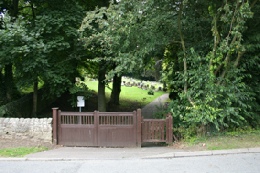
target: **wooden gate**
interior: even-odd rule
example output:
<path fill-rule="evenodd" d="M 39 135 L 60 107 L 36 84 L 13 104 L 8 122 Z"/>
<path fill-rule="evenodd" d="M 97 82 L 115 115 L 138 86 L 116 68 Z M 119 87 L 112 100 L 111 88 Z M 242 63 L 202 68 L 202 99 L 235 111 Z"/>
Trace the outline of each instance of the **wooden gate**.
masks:
<path fill-rule="evenodd" d="M 57 108 L 53 108 L 53 143 L 66 146 L 90 146 L 113 147 L 141 147 L 141 142 L 161 142 L 172 143 L 172 121 L 171 116 L 167 117 L 166 120 L 146 119 L 141 119 L 141 110 L 139 109 L 133 112 L 97 112 L 99 111 L 91 112 L 62 112 Z"/>
<path fill-rule="evenodd" d="M 172 117 L 173 116 L 169 115 L 165 118 L 167 119 L 142 119 L 142 125 L 141 130 L 142 138 L 142 142 L 165 142 L 169 144 L 172 143 L 172 139 L 173 135 L 172 130 Z"/>

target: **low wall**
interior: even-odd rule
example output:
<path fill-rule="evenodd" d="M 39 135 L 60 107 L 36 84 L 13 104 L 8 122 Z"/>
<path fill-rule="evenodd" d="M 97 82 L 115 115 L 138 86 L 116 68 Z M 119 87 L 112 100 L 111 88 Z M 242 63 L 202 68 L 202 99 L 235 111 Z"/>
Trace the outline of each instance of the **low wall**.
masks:
<path fill-rule="evenodd" d="M 9 139 L 18 139 L 31 140 L 37 142 L 52 142 L 52 118 L 0 118 L 0 138 Z"/>

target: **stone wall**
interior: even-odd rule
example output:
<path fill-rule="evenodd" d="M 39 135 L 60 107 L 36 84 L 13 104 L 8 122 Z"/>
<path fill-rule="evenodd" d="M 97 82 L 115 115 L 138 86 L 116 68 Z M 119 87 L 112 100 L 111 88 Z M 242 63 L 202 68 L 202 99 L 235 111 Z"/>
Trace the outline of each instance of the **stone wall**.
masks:
<path fill-rule="evenodd" d="M 40 118 L 42 119 L 36 118 L 0 118 L 0 138 L 9 139 L 18 139 L 31 140 L 37 142 L 52 142 L 52 118 Z"/>

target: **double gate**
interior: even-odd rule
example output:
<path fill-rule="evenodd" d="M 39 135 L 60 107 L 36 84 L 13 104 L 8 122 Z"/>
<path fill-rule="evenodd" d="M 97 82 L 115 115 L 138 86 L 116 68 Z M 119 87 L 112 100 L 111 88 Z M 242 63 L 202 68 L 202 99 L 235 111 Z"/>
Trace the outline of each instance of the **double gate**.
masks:
<path fill-rule="evenodd" d="M 99 111 L 91 112 L 63 112 L 57 109 L 58 108 L 53 108 L 53 143 L 66 146 L 88 146 L 111 147 L 141 147 L 142 142 L 161 142 L 172 143 L 172 116 L 167 116 L 166 119 L 143 119 L 141 116 L 141 111 L 139 108 L 137 111 L 129 112 L 97 112 Z"/>

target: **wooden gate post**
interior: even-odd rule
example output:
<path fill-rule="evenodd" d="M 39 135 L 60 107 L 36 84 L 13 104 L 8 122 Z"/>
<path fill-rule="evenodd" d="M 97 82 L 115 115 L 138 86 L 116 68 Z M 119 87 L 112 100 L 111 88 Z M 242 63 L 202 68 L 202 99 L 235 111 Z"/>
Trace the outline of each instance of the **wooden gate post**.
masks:
<path fill-rule="evenodd" d="M 142 134 L 141 133 L 141 124 L 142 122 L 141 109 L 137 109 L 137 115 L 136 113 L 137 117 L 137 131 L 136 129 L 137 135 L 136 133 L 137 139 L 137 147 L 141 147 L 142 140 L 141 142 L 142 139 L 141 138 Z"/>
<path fill-rule="evenodd" d="M 94 111 L 94 146 L 98 146 L 99 145 L 98 134 L 99 128 L 98 130 L 99 126 L 99 111 Z"/>
<path fill-rule="evenodd" d="M 53 120 L 52 124 L 53 122 L 52 126 L 53 130 L 52 128 L 53 136 L 53 144 L 56 144 L 56 146 L 58 141 L 57 138 L 58 134 L 57 136 L 58 132 L 58 115 L 57 117 L 58 113 L 57 115 L 58 109 L 59 108 L 52 108 L 53 112 L 52 114 L 53 118 Z"/>
<path fill-rule="evenodd" d="M 173 134 L 172 130 L 173 124 L 172 116 L 170 113 L 167 115 L 166 122 L 166 140 L 168 145 L 171 145 L 173 141 Z"/>

